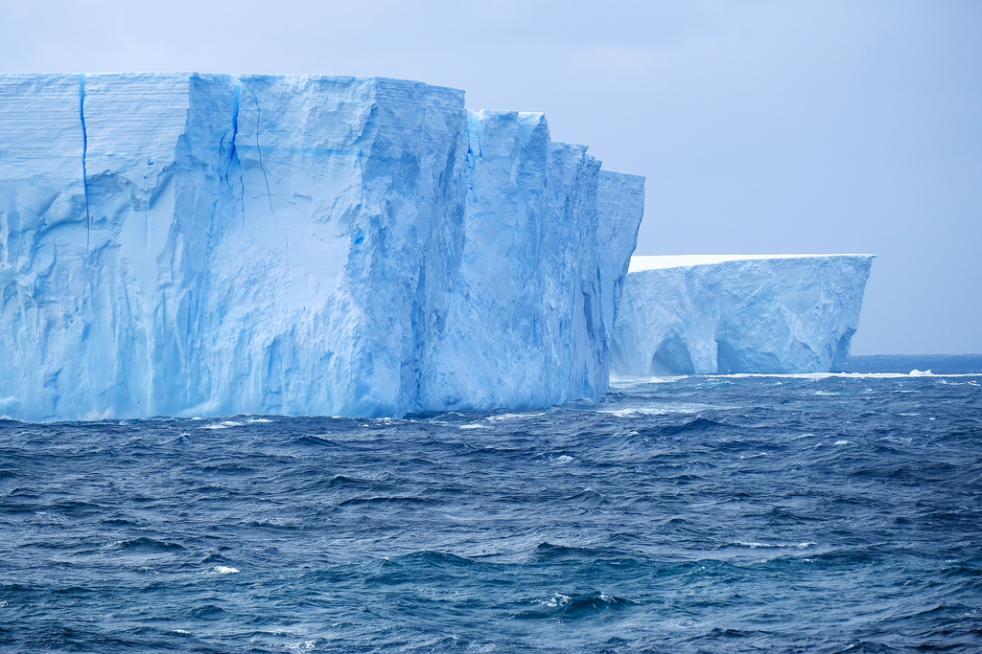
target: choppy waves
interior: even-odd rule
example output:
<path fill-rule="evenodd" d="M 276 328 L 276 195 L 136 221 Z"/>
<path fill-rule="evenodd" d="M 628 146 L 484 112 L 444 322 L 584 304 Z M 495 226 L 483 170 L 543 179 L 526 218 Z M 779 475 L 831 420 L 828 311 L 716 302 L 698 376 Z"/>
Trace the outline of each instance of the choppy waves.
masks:
<path fill-rule="evenodd" d="M 402 420 L 345 420 L 246 416 L 223 419 L 53 424 L 0 423 L 0 650 L 124 652 L 579 651 L 978 651 L 982 621 L 982 377 L 962 374 L 723 376 L 618 382 L 605 403 L 517 413 L 447 414 Z"/>

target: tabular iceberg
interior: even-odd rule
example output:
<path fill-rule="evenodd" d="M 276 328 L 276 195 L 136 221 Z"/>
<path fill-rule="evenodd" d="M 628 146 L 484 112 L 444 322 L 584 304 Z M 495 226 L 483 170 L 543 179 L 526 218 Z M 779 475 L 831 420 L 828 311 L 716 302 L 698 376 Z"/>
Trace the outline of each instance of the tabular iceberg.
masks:
<path fill-rule="evenodd" d="M 606 391 L 614 314 L 643 211 L 643 179 L 604 171 L 583 147 L 552 142 L 542 114 L 466 111 L 461 91 L 405 81 L 375 78 L 193 75 L 0 75 L 0 413 L 24 420 L 257 413 L 390 417 L 423 410 L 543 406 L 578 398 L 597 399 Z"/>
<path fill-rule="evenodd" d="M 623 376 L 756 372 L 763 373 L 819 372 L 834 369 L 848 354 L 852 337 L 858 325 L 864 291 L 873 258 L 868 255 L 709 255 L 697 256 L 633 257 L 615 325 L 612 359 L 612 374 Z"/>

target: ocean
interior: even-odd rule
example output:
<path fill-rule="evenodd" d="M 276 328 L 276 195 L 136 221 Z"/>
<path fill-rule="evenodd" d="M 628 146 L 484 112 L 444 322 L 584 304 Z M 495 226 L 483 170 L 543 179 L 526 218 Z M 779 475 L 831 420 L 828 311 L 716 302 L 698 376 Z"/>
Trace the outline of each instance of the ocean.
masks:
<path fill-rule="evenodd" d="M 401 419 L 363 420 L 262 416 L 43 424 L 0 421 L 0 652 L 840 652 L 982 652 L 982 357 L 853 357 L 842 374 L 660 378 L 617 381 L 605 401 L 533 411 L 437 414 Z"/>

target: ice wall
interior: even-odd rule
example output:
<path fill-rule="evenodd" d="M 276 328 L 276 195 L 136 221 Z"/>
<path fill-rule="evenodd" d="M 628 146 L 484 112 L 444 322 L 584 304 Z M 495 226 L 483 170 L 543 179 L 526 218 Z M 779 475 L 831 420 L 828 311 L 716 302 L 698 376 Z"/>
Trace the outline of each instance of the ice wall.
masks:
<path fill-rule="evenodd" d="M 258 413 L 376 416 L 437 409 L 536 406 L 603 395 L 615 301 L 641 216 L 639 177 L 622 189 L 582 147 L 553 143 L 542 115 L 466 112 L 462 92 L 413 82 L 372 78 L 193 75 L 0 76 L 0 414 L 29 419 Z M 630 236 L 599 238 L 615 219 L 625 225 Z"/>
<path fill-rule="evenodd" d="M 452 293 L 445 323 L 433 336 L 431 360 L 423 389 L 422 406 L 426 409 L 503 406 L 520 407 L 549 405 L 577 398 L 597 398 L 606 391 L 609 373 L 609 344 L 616 305 L 643 212 L 643 178 L 601 171 L 599 162 L 586 154 L 586 147 L 552 143 L 543 114 L 483 111 L 469 116 L 468 183 L 463 219 L 463 244 L 459 274 L 452 275 Z M 461 356 L 462 352 L 484 353 L 478 358 Z"/>
<path fill-rule="evenodd" d="M 622 376 L 751 372 L 774 373 L 830 371 L 848 355 L 851 338 L 858 326 L 863 295 L 873 258 L 868 255 L 711 255 L 688 257 L 633 257 L 615 327 L 612 372 Z"/>

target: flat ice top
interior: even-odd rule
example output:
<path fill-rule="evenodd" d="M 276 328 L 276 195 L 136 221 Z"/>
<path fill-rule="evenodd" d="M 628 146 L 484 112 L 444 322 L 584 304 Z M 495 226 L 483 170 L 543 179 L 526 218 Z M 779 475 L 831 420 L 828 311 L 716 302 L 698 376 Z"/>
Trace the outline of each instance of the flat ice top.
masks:
<path fill-rule="evenodd" d="M 703 255 L 659 255 L 633 256 L 630 261 L 629 272 L 639 272 L 643 271 L 669 268 L 716 264 L 729 261 L 810 258 L 851 256 L 868 257 L 873 255 L 861 254 L 705 254 Z"/>

